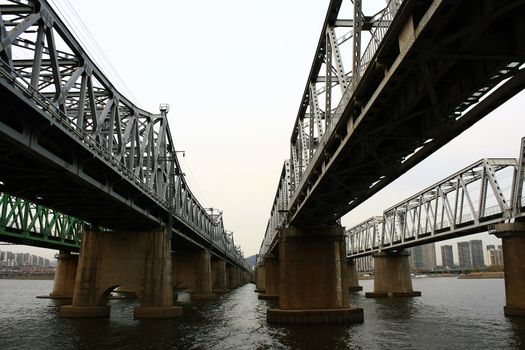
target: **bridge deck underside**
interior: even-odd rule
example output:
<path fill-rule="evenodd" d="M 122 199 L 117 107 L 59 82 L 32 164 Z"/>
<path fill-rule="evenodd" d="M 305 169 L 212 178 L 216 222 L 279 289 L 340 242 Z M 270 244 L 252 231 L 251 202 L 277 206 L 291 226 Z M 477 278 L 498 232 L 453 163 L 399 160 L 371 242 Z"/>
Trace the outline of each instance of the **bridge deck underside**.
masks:
<path fill-rule="evenodd" d="M 480 2 L 440 1 L 433 14 L 428 7 L 431 1 L 406 1 L 396 18 L 376 55 L 376 65 L 371 65 L 361 80 L 323 154 L 318 155 L 307 180 L 299 190 L 291 207 L 291 225 L 326 225 L 332 223 L 458 135 L 525 87 L 525 74 L 518 69 L 525 61 L 525 1 L 486 1 Z M 406 51 L 399 51 L 398 32 L 412 16 L 417 37 Z M 491 89 L 507 78 L 511 78 L 478 105 L 466 111 Z M 432 17 L 425 16 L 428 10 Z"/>
<path fill-rule="evenodd" d="M 3 183 L 0 190 L 34 202 L 54 208 L 66 214 L 82 218 L 88 222 L 112 229 L 147 229 L 160 226 L 157 220 L 162 216 L 160 208 L 101 160 L 90 151 L 88 147 L 73 139 L 65 132 L 57 122 L 47 117 L 31 103 L 0 81 L 1 86 L 0 93 L 1 116 L 0 129 L 0 179 Z"/>

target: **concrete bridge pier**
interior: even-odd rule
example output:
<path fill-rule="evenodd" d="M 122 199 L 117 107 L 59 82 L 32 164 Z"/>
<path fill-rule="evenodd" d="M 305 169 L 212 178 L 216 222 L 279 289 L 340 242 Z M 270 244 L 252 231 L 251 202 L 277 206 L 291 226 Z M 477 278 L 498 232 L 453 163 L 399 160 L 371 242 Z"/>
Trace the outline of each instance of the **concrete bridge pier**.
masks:
<path fill-rule="evenodd" d="M 226 264 L 227 282 L 227 288 L 230 289 L 234 289 L 238 287 L 236 284 L 235 268 L 236 267 L 230 264 Z"/>
<path fill-rule="evenodd" d="M 333 226 L 326 228 L 305 228 L 291 227 L 280 229 L 279 234 L 279 262 L 280 278 L 279 309 L 269 309 L 267 313 L 267 321 L 271 323 L 296 323 L 301 324 L 340 323 L 363 322 L 363 310 L 350 308 L 349 301 L 345 244 L 344 227 Z"/>
<path fill-rule="evenodd" d="M 349 259 L 347 262 L 348 276 L 349 291 L 360 291 L 364 288 L 363 287 L 359 285 L 358 277 L 357 268 L 353 259 Z"/>
<path fill-rule="evenodd" d="M 244 284 L 245 284 L 245 275 L 244 270 L 237 266 L 232 265 L 230 264 L 226 264 L 227 285 L 229 289 L 234 289 L 239 287 Z"/>
<path fill-rule="evenodd" d="M 523 257 L 525 250 L 525 222 L 515 222 L 513 223 L 496 224 L 495 235 L 502 240 L 506 301 L 504 308 L 504 314 L 507 316 L 525 316 L 525 258 Z"/>
<path fill-rule="evenodd" d="M 215 294 L 226 293 L 230 291 L 227 288 L 226 264 L 225 260 L 217 258 L 211 260 L 212 284 L 212 292 Z"/>
<path fill-rule="evenodd" d="M 242 274 L 240 269 L 238 266 L 234 266 L 233 268 L 234 280 L 234 288 L 237 288 L 241 286 L 242 284 Z"/>
<path fill-rule="evenodd" d="M 265 273 L 265 293 L 259 294 L 257 299 L 266 300 L 279 300 L 280 282 L 279 257 L 269 254 L 264 258 L 266 270 Z"/>
<path fill-rule="evenodd" d="M 217 297 L 212 291 L 212 279 L 211 258 L 209 250 L 199 248 L 189 250 L 184 250 L 178 251 L 172 256 L 173 276 L 173 280 L 174 286 L 178 287 L 187 288 L 192 300 L 211 300 Z"/>
<path fill-rule="evenodd" d="M 421 291 L 413 291 L 409 265 L 409 252 L 401 250 L 390 252 L 381 252 L 373 254 L 374 260 L 374 292 L 368 292 L 364 295 L 369 298 L 396 297 L 406 297 L 421 296 Z"/>
<path fill-rule="evenodd" d="M 60 307 L 60 315 L 64 317 L 78 318 L 97 317 L 108 317 L 110 313 L 110 308 L 107 304 L 108 296 L 116 287 L 124 285 L 136 292 L 141 306 L 134 309 L 134 318 L 170 318 L 182 315 L 182 308 L 173 306 L 173 296 L 171 276 L 171 242 L 167 240 L 164 229 L 144 232 L 129 232 L 117 231 L 111 232 L 87 231 L 83 233 L 73 296 L 72 305 Z"/>
<path fill-rule="evenodd" d="M 38 296 L 38 298 L 59 299 L 69 299 L 73 297 L 76 275 L 78 264 L 78 254 L 72 254 L 67 251 L 60 251 L 57 257 L 57 265 L 56 267 L 52 292 L 48 295 L 42 296 Z"/>

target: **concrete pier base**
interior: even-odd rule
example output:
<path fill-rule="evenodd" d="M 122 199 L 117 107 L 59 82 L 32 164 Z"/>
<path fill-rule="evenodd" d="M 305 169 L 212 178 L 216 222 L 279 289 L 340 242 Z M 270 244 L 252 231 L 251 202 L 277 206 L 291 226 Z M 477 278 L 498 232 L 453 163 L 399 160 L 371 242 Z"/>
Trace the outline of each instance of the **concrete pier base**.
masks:
<path fill-rule="evenodd" d="M 401 297 L 408 297 L 421 296 L 421 291 L 413 291 L 408 258 L 410 254 L 404 251 L 397 251 L 393 252 L 382 252 L 374 254 L 374 268 L 375 272 L 374 281 L 374 292 L 368 292 L 364 294 L 368 298 Z"/>
<path fill-rule="evenodd" d="M 513 222 L 515 223 L 497 224 L 496 226 L 495 235 L 502 240 L 506 302 L 503 313 L 507 316 L 525 316 L 525 259 L 523 255 L 525 251 L 525 222 Z"/>
<path fill-rule="evenodd" d="M 83 317 L 109 317 L 110 309 L 107 304 L 108 296 L 116 287 L 124 285 L 137 294 L 140 305 L 135 311 L 135 317 L 158 317 L 162 318 L 180 316 L 182 309 L 173 306 L 173 294 L 171 276 L 171 244 L 166 239 L 164 230 L 141 232 L 129 232 L 115 231 L 111 232 L 85 231 L 83 235 L 73 296 L 72 305 L 60 307 L 60 315 L 64 317 L 78 318 Z"/>
<path fill-rule="evenodd" d="M 78 264 L 78 255 L 65 251 L 60 251 L 57 257 L 57 264 L 54 277 L 53 290 L 49 295 L 39 296 L 36 298 L 59 299 L 71 299 L 73 295 Z"/>
<path fill-rule="evenodd" d="M 280 284 L 280 279 L 279 258 L 274 255 L 268 255 L 264 258 L 265 264 L 265 292 L 258 295 L 258 299 L 265 300 L 279 300 Z"/>
<path fill-rule="evenodd" d="M 351 259 L 347 261 L 348 278 L 348 283 L 349 287 L 348 288 L 350 292 L 359 291 L 363 289 L 359 284 L 358 277 L 357 268 L 355 264 L 353 259 Z"/>
<path fill-rule="evenodd" d="M 230 264 L 226 264 L 227 287 L 229 289 L 234 289 L 240 286 L 239 280 L 238 277 L 237 270 L 236 266 L 234 266 Z"/>
<path fill-rule="evenodd" d="M 194 250 L 187 250 L 178 252 L 172 256 L 173 282 L 177 287 L 187 288 L 192 300 L 214 300 L 217 296 L 212 291 L 212 280 L 211 257 L 209 251 L 202 249 L 196 249 Z"/>
<path fill-rule="evenodd" d="M 262 293 L 264 294 L 259 294 L 258 297 L 259 300 L 279 300 L 279 294 L 272 294 Z"/>
<path fill-rule="evenodd" d="M 350 308 L 349 302 L 347 269 L 345 253 L 345 244 L 344 227 L 333 227 L 318 229 L 308 229 L 291 227 L 279 230 L 279 259 L 280 281 L 279 308 L 267 310 L 267 321 L 271 323 L 313 323 L 317 324 L 326 323 L 342 323 L 363 322 L 363 310 Z"/>
<path fill-rule="evenodd" d="M 223 259 L 212 259 L 211 262 L 212 284 L 212 294 L 223 294 L 229 292 L 227 288 L 226 264 L 226 263 Z"/>
<path fill-rule="evenodd" d="M 228 289 L 214 289 L 212 290 L 213 294 L 225 294 L 230 292 L 230 290 Z"/>

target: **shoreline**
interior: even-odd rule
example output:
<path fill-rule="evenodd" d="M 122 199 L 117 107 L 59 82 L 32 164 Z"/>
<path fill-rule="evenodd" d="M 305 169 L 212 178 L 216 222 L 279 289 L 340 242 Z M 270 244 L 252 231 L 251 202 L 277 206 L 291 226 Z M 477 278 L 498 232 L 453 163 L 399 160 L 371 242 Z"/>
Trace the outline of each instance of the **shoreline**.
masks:
<path fill-rule="evenodd" d="M 463 274 L 458 276 L 458 279 L 483 279 L 500 278 L 504 278 L 504 273 L 503 271 L 499 271 L 497 272 L 475 272 L 467 274 Z"/>
<path fill-rule="evenodd" d="M 21 280 L 53 280 L 54 278 L 54 273 L 38 274 L 23 273 L 23 274 L 4 273 L 0 273 L 0 279 Z"/>

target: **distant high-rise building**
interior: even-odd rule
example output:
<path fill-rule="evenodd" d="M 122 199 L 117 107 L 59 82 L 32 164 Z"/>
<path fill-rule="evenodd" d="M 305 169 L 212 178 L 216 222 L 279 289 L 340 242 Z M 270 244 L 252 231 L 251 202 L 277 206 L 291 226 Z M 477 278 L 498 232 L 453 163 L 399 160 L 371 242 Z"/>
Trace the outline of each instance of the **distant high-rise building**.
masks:
<path fill-rule="evenodd" d="M 491 248 L 493 249 L 488 250 L 489 261 L 489 265 L 492 266 L 503 266 L 503 252 L 501 251 L 503 250 Z"/>
<path fill-rule="evenodd" d="M 470 240 L 472 241 L 457 242 L 458 250 L 459 264 L 461 268 L 480 268 L 485 266 L 484 260 L 482 240 Z"/>
<path fill-rule="evenodd" d="M 471 256 L 470 251 L 470 242 L 466 241 L 462 241 L 464 242 L 458 242 L 457 244 L 458 252 L 459 264 L 460 268 L 465 269 L 471 268 L 472 266 Z"/>
<path fill-rule="evenodd" d="M 409 249 L 410 253 L 410 264 L 412 269 L 421 270 L 432 270 L 436 265 L 436 261 L 435 242 L 427 244 L 416 246 Z"/>
<path fill-rule="evenodd" d="M 450 269 L 452 268 L 454 264 L 453 259 L 453 252 L 452 245 L 444 245 L 440 247 L 442 248 L 441 249 L 442 265 L 444 269 Z"/>
<path fill-rule="evenodd" d="M 475 268 L 480 268 L 485 266 L 484 261 L 483 249 L 482 240 L 472 240 L 469 242 L 470 244 L 471 259 L 472 267 Z"/>

